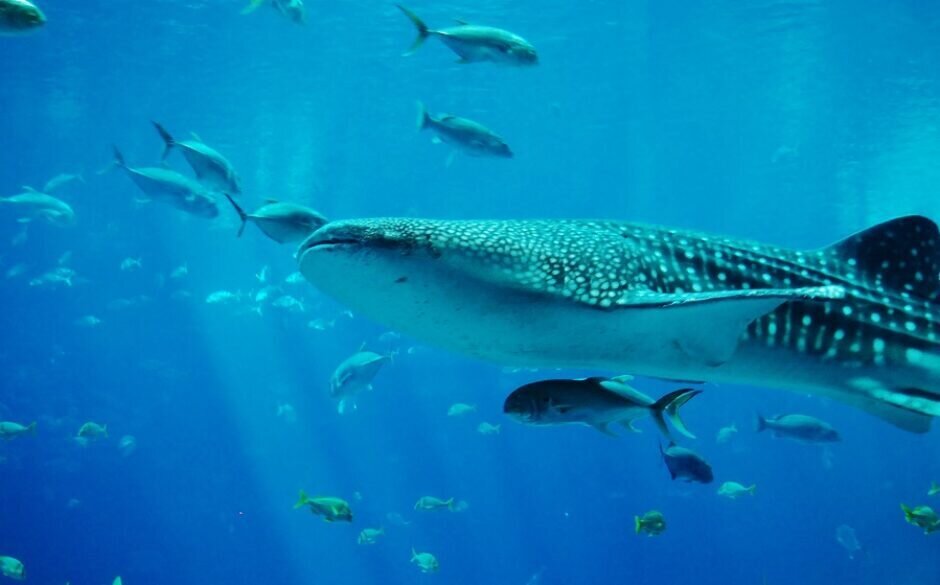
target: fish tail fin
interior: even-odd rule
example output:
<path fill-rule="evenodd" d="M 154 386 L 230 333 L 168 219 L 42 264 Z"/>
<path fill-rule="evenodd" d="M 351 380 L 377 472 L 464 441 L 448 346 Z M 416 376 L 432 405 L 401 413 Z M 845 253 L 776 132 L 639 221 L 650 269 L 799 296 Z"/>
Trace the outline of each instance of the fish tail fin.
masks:
<path fill-rule="evenodd" d="M 689 388 L 684 388 L 669 393 L 665 395 L 658 400 L 650 407 L 655 421 L 661 432 L 668 438 L 670 438 L 670 433 L 665 421 L 667 417 L 674 427 L 684 436 L 694 439 L 695 435 L 690 432 L 680 417 L 679 409 L 702 391 Z"/>
<path fill-rule="evenodd" d="M 171 149 L 176 145 L 176 142 L 170 133 L 159 123 L 155 121 L 151 121 L 156 130 L 164 142 L 165 146 L 161 156 L 161 161 L 166 159 L 169 154 Z"/>
<path fill-rule="evenodd" d="M 447 506 L 448 510 L 453 511 L 454 509 L 454 498 L 452 497 L 445 501 L 445 502 Z"/>
<path fill-rule="evenodd" d="M 244 15 L 250 14 L 257 10 L 266 0 L 250 0 L 250 3 L 246 7 L 242 9 L 241 14 Z"/>
<path fill-rule="evenodd" d="M 295 509 L 303 508 L 302 507 L 307 504 L 308 497 L 305 491 L 302 488 L 299 492 L 299 496 L 298 501 L 295 503 L 294 508 Z"/>
<path fill-rule="evenodd" d="M 231 204 L 239 216 L 241 223 L 239 229 L 237 233 L 237 237 L 241 237 L 244 231 L 248 220 L 248 216 L 241 207 L 234 199 L 231 195 L 226 192 L 222 193 Z"/>
<path fill-rule="evenodd" d="M 107 427 L 107 425 L 103 425 L 102 427 L 102 431 L 105 438 L 107 438 L 109 437 Z"/>
<path fill-rule="evenodd" d="M 747 493 L 752 496 L 755 495 L 756 491 L 756 484 L 753 484 L 747 488 L 746 489 Z"/>
<path fill-rule="evenodd" d="M 638 534 L 641 532 L 642 526 L 642 522 L 640 517 L 635 515 L 634 519 L 635 523 L 635 533 Z"/>
<path fill-rule="evenodd" d="M 758 414 L 756 416 L 756 432 L 761 432 L 767 429 L 767 421 L 762 415 Z"/>
<path fill-rule="evenodd" d="M 930 488 L 927 494 L 931 496 L 935 495 L 940 494 L 940 484 L 939 484 L 935 481 L 933 481 Z"/>
<path fill-rule="evenodd" d="M 127 168 L 127 166 L 123 155 L 116 145 L 112 145 L 113 158 L 111 163 L 96 173 L 100 175 L 106 174 L 115 168 Z"/>
<path fill-rule="evenodd" d="M 413 12 L 402 5 L 398 4 L 396 5 L 413 24 L 417 30 L 417 36 L 415 40 L 408 50 L 403 55 L 408 56 L 412 54 L 420 48 L 430 34 L 430 30 L 424 22 Z"/>
<path fill-rule="evenodd" d="M 909 507 L 902 503 L 900 505 L 905 517 L 906 522 L 911 522 L 913 517 L 913 510 Z"/>
<path fill-rule="evenodd" d="M 414 547 L 412 547 L 411 550 L 412 555 L 411 560 L 412 562 L 417 559 L 417 553 Z"/>
<path fill-rule="evenodd" d="M 426 107 L 423 102 L 419 101 L 417 103 L 418 116 L 417 117 L 417 127 L 419 131 L 427 128 L 431 120 L 429 113 Z"/>
<path fill-rule="evenodd" d="M 27 430 L 30 434 L 35 435 L 37 427 L 37 423 L 38 422 L 34 421 L 27 425 Z"/>

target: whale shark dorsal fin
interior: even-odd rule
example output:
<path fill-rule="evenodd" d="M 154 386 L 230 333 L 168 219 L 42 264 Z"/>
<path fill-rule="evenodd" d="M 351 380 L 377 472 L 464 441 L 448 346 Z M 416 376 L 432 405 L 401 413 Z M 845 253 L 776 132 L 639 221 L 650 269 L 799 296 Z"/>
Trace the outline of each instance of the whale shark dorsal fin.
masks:
<path fill-rule="evenodd" d="M 677 350 L 690 363 L 713 367 L 724 364 L 732 356 L 745 329 L 753 320 L 770 312 L 786 301 L 821 301 L 845 298 L 845 289 L 837 286 L 785 289 L 758 289 L 719 291 L 704 293 L 661 293 L 649 291 L 630 291 L 618 300 L 618 311 L 627 311 L 631 329 L 638 340 L 642 339 L 652 347 L 660 347 L 662 351 Z"/>
<path fill-rule="evenodd" d="M 877 282 L 888 290 L 908 292 L 925 300 L 937 300 L 940 295 L 940 283 L 936 276 L 940 271 L 940 231 L 933 221 L 923 216 L 911 215 L 887 221 L 856 233 L 820 251 L 832 255 L 842 264 L 847 264 L 849 269 L 857 274 L 860 281 Z"/>

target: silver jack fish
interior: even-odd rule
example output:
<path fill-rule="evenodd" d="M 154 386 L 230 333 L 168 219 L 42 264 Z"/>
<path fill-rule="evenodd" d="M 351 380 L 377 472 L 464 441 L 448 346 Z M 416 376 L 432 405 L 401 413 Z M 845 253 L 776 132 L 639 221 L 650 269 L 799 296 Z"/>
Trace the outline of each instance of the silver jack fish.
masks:
<path fill-rule="evenodd" d="M 215 218 L 219 213 L 215 198 L 200 184 L 175 171 L 169 169 L 156 167 L 146 168 L 132 168 L 127 165 L 123 156 L 118 149 L 114 147 L 114 165 L 123 169 L 134 183 L 150 198 L 167 203 L 185 212 L 202 217 Z"/>
<path fill-rule="evenodd" d="M 436 140 L 456 147 L 462 151 L 472 156 L 485 156 L 509 158 L 513 158 L 513 153 L 508 145 L 501 137 L 481 124 L 471 120 L 447 114 L 440 114 L 435 117 L 430 114 L 422 103 L 418 102 L 418 130 L 430 129 L 434 132 Z"/>
<path fill-rule="evenodd" d="M 193 170 L 200 182 L 213 190 L 237 196 L 241 192 L 239 178 L 232 165 L 224 156 L 194 135 L 193 140 L 177 141 L 172 136 L 163 126 L 156 122 L 152 123 L 166 145 L 161 158 L 165 161 L 172 149 L 177 148 L 182 151 L 184 157 Z"/>
<path fill-rule="evenodd" d="M 250 4 L 242 10 L 242 14 L 250 14 L 267 2 L 279 13 L 293 22 L 302 25 L 306 23 L 306 15 L 304 5 L 302 0 L 251 0 Z"/>
<path fill-rule="evenodd" d="M 242 235 L 246 225 L 249 221 L 254 222 L 263 233 L 271 239 L 279 243 L 299 242 L 308 237 L 321 226 L 327 223 L 327 219 L 316 211 L 307 207 L 296 204 L 285 202 L 269 201 L 252 213 L 246 213 L 240 205 L 227 193 L 223 193 L 239 216 L 241 223 L 238 233 L 238 238 Z"/>
<path fill-rule="evenodd" d="M 415 13 L 400 4 L 396 6 L 406 15 L 416 28 L 418 35 L 413 44 L 405 54 L 406 56 L 413 53 L 431 36 L 436 36 L 449 48 L 460 57 L 458 63 L 491 62 L 520 66 L 534 65 L 538 63 L 537 51 L 530 43 L 518 35 L 502 29 L 485 26 L 471 25 L 458 20 L 458 26 L 434 30 L 430 29 Z"/>
<path fill-rule="evenodd" d="M 0 207 L 11 207 L 19 215 L 18 222 L 23 223 L 28 223 L 34 220 L 41 220 L 56 226 L 68 226 L 75 223 L 75 213 L 71 206 L 66 202 L 51 195 L 47 192 L 41 192 L 27 186 L 23 186 L 24 192 L 13 196 L 0 198 Z"/>
<path fill-rule="evenodd" d="M 299 269 L 309 281 L 356 311 L 406 335 L 463 353 L 508 365 L 602 369 L 678 380 L 703 380 L 785 388 L 826 395 L 861 408 L 909 431 L 927 432 L 932 417 L 940 415 L 940 346 L 937 335 L 940 258 L 940 233 L 932 220 L 910 215 L 872 227 L 826 248 L 800 251 L 705 234 L 611 221 L 549 220 L 459 221 L 385 218 L 331 222 L 313 234 L 298 250 Z"/>
<path fill-rule="evenodd" d="M 46 18 L 40 8 L 28 0 L 0 0 L 0 35 L 14 35 L 30 32 L 45 24 Z"/>
<path fill-rule="evenodd" d="M 679 432 L 690 438 L 695 438 L 679 417 L 679 408 L 701 392 L 687 388 L 668 393 L 657 401 L 631 387 L 619 378 L 610 379 L 596 378 L 545 380 L 524 385 L 511 393 L 504 402 L 504 412 L 522 423 L 535 426 L 571 424 L 582 424 L 590 426 L 605 434 L 613 435 L 609 427 L 612 423 L 619 423 L 631 431 L 640 432 L 632 425 L 635 420 L 651 415 L 665 437 L 671 437 L 665 421 L 667 416 Z"/>
<path fill-rule="evenodd" d="M 757 415 L 756 431 L 760 432 L 769 429 L 775 437 L 789 438 L 808 443 L 825 443 L 842 441 L 839 433 L 829 424 L 824 421 L 810 416 L 798 414 L 789 414 L 770 418 Z"/>

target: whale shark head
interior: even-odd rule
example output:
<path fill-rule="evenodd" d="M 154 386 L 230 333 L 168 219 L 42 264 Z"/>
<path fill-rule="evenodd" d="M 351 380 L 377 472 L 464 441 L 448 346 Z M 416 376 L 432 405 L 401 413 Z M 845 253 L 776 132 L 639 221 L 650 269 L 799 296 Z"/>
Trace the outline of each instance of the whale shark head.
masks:
<path fill-rule="evenodd" d="M 424 322 L 432 327 L 452 322 L 451 315 L 467 303 L 476 307 L 488 303 L 505 303 L 508 296 L 528 297 L 541 287 L 537 281 L 545 278 L 531 269 L 529 251 L 524 250 L 521 238 L 493 237 L 495 227 L 481 222 L 446 222 L 430 220 L 380 218 L 332 222 L 319 229 L 301 245 L 297 255 L 300 270 L 306 278 L 320 289 L 355 310 L 405 332 Z"/>

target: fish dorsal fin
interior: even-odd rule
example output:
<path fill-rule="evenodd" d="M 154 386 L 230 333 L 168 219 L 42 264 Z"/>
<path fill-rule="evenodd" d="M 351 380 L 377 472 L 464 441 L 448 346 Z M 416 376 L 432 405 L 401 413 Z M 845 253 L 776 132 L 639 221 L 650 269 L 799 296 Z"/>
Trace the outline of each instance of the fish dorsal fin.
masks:
<path fill-rule="evenodd" d="M 268 205 L 280 203 L 281 202 L 277 199 L 271 198 L 268 198 L 264 199 L 264 204 Z"/>
<path fill-rule="evenodd" d="M 198 134 L 194 132 L 190 132 L 191 137 L 196 141 L 202 144 L 206 144 L 205 143 Z"/>
<path fill-rule="evenodd" d="M 40 194 L 41 192 L 36 189 L 32 187 L 27 185 L 23 185 L 21 188 L 26 192 Z"/>
<path fill-rule="evenodd" d="M 616 379 L 600 379 L 596 382 L 604 389 L 636 404 L 644 406 L 648 406 L 653 404 L 654 400 L 650 397 L 635 389 L 627 384 Z"/>
<path fill-rule="evenodd" d="M 458 26 L 468 26 L 469 24 L 467 21 L 459 18 L 455 18 L 454 21 L 457 25 Z"/>
<path fill-rule="evenodd" d="M 733 355 L 746 328 L 753 320 L 770 312 L 786 301 L 822 301 L 845 298 L 845 289 L 838 286 L 786 289 L 753 289 L 720 291 L 704 293 L 661 293 L 650 291 L 631 291 L 617 300 L 616 312 L 623 311 L 635 338 L 647 340 L 650 346 L 662 348 L 662 352 L 677 351 L 676 358 L 686 360 L 699 366 L 716 367 L 726 362 Z"/>
<path fill-rule="evenodd" d="M 904 292 L 925 300 L 937 300 L 940 295 L 940 231 L 934 222 L 924 216 L 911 215 L 890 220 L 859 232 L 822 250 L 838 258 L 844 264 L 848 264 L 847 269 L 857 272 L 857 277 L 873 287 L 882 287 L 893 291 Z"/>

